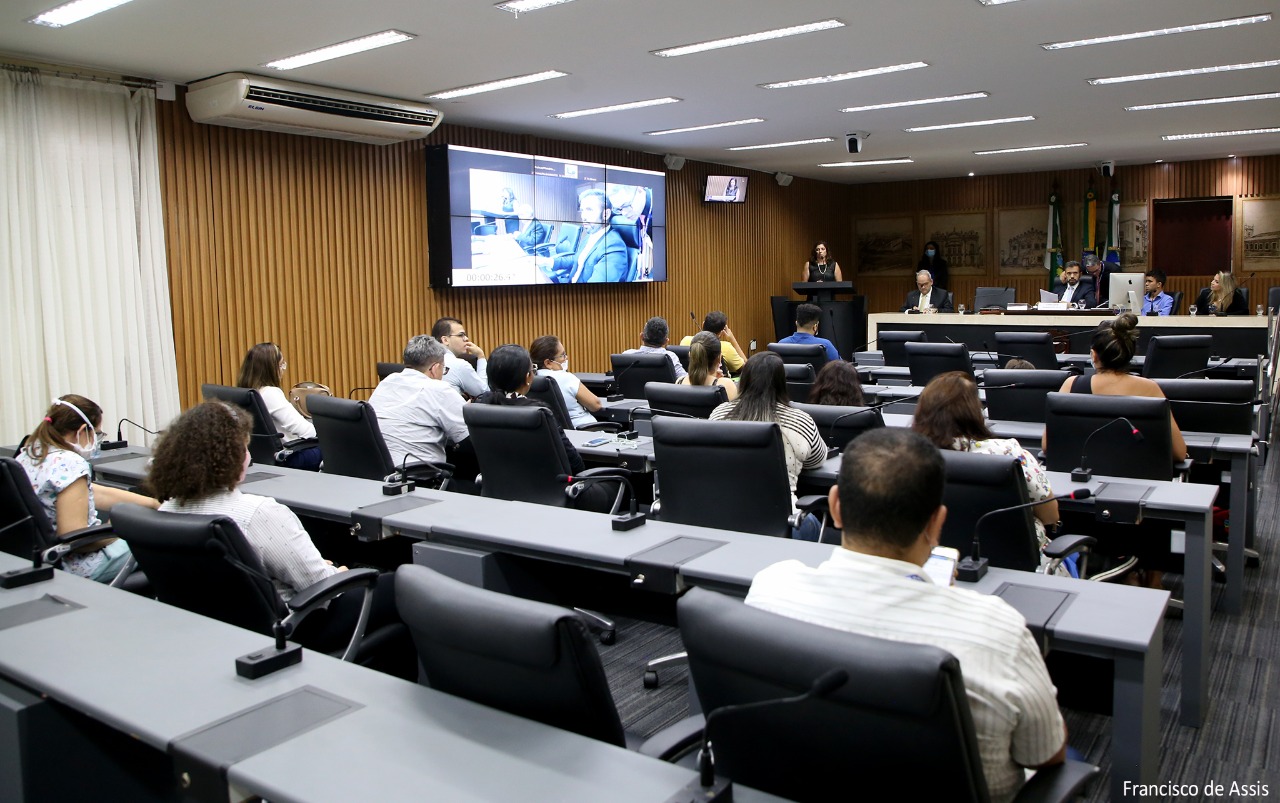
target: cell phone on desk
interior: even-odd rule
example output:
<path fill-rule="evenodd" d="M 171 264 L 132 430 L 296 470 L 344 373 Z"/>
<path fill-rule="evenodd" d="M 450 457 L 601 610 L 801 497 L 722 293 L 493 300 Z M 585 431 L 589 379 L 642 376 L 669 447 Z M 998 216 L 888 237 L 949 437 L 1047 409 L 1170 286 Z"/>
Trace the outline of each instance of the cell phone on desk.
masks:
<path fill-rule="evenodd" d="M 926 573 L 935 584 L 941 586 L 949 586 L 954 585 L 956 566 L 960 558 L 958 550 L 950 547 L 937 546 L 933 550 L 924 567 Z"/>
<path fill-rule="evenodd" d="M 613 440 L 613 437 L 597 437 L 585 442 L 584 446 L 589 447 L 594 447 L 601 446 Z"/>

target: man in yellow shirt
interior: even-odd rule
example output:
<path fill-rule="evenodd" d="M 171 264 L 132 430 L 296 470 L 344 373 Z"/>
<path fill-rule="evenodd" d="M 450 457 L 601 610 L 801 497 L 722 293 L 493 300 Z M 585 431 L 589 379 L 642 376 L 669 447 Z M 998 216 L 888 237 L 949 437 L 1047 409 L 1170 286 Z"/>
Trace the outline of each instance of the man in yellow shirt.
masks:
<path fill-rule="evenodd" d="M 708 313 L 704 319 L 702 330 L 716 334 L 721 342 L 721 356 L 724 364 L 729 373 L 736 375 L 741 371 L 745 363 L 745 359 L 741 355 L 742 349 L 728 325 L 726 314 L 720 311 L 713 311 Z M 689 346 L 692 341 L 692 335 L 682 338 L 680 346 Z"/>

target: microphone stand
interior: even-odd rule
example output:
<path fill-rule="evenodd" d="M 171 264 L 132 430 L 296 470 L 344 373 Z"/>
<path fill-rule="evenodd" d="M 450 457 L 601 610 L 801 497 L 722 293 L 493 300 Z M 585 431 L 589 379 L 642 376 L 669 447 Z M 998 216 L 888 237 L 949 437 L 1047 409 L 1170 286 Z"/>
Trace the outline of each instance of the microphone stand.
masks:
<path fill-rule="evenodd" d="M 1088 482 L 1092 477 L 1092 469 L 1087 466 L 1087 452 L 1088 446 L 1093 437 L 1117 422 L 1122 422 L 1130 427 L 1130 433 L 1136 442 L 1141 442 L 1144 438 L 1142 434 L 1126 417 L 1117 417 L 1096 428 L 1087 436 L 1082 448 L 1080 460 L 1080 465 L 1072 470 L 1070 475 L 1073 482 Z"/>
<path fill-rule="evenodd" d="M 973 526 L 973 538 L 970 555 L 963 558 L 957 563 L 956 579 L 961 582 L 976 582 L 986 575 L 990 562 L 980 554 L 980 535 L 983 522 L 991 516 L 1037 506 L 1051 501 L 1080 500 L 1091 498 L 1092 493 L 1087 487 L 1049 499 L 1038 500 L 988 511 L 979 517 Z"/>
<path fill-rule="evenodd" d="M 627 477 L 620 474 L 614 474 L 590 476 L 575 476 L 567 475 L 557 475 L 557 480 L 568 483 L 570 487 L 566 489 L 566 493 L 572 498 L 576 498 L 587 483 L 619 482 L 627 488 L 630 496 L 629 509 L 627 513 L 618 514 L 611 517 L 612 529 L 616 531 L 629 531 L 644 524 L 646 520 L 646 515 L 638 510 L 638 500 L 634 488 Z"/>
<path fill-rule="evenodd" d="M 301 662 L 303 655 L 301 645 L 288 643 L 287 639 L 293 629 L 277 616 L 272 623 L 273 647 L 263 650 L 258 650 L 238 657 L 235 662 L 237 675 L 249 679 L 256 679 Z M 266 582 L 274 589 L 274 583 L 269 576 L 233 556 L 222 542 L 211 539 L 205 542 L 205 548 L 209 553 L 219 556 L 228 563 L 246 574 Z"/>
<path fill-rule="evenodd" d="M 12 589 L 53 579 L 53 566 L 43 564 L 41 548 L 35 542 L 37 536 L 33 527 L 32 536 L 32 566 L 0 573 L 0 589 Z M 0 534 L 19 526 L 33 521 L 33 515 L 28 515 L 0 529 Z"/>

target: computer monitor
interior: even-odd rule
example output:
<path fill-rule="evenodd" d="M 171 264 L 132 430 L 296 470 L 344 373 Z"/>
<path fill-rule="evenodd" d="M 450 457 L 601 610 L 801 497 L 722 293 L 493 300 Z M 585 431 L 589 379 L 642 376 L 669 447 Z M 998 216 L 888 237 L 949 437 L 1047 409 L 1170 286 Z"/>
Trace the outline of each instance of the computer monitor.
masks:
<path fill-rule="evenodd" d="M 1123 308 L 1138 312 L 1141 308 L 1141 299 L 1144 292 L 1144 273 L 1111 273 L 1109 280 L 1109 288 L 1108 301 L 1111 308 Z"/>

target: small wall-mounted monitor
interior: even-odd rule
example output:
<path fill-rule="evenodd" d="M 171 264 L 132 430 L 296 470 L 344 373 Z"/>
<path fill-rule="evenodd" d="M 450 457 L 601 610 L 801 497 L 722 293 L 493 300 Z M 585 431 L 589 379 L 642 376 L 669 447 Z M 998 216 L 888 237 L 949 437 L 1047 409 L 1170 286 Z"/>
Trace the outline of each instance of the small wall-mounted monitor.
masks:
<path fill-rule="evenodd" d="M 707 179 L 704 201 L 709 202 L 719 202 L 742 203 L 746 200 L 748 177 L 744 176 L 727 176 L 711 175 Z"/>

